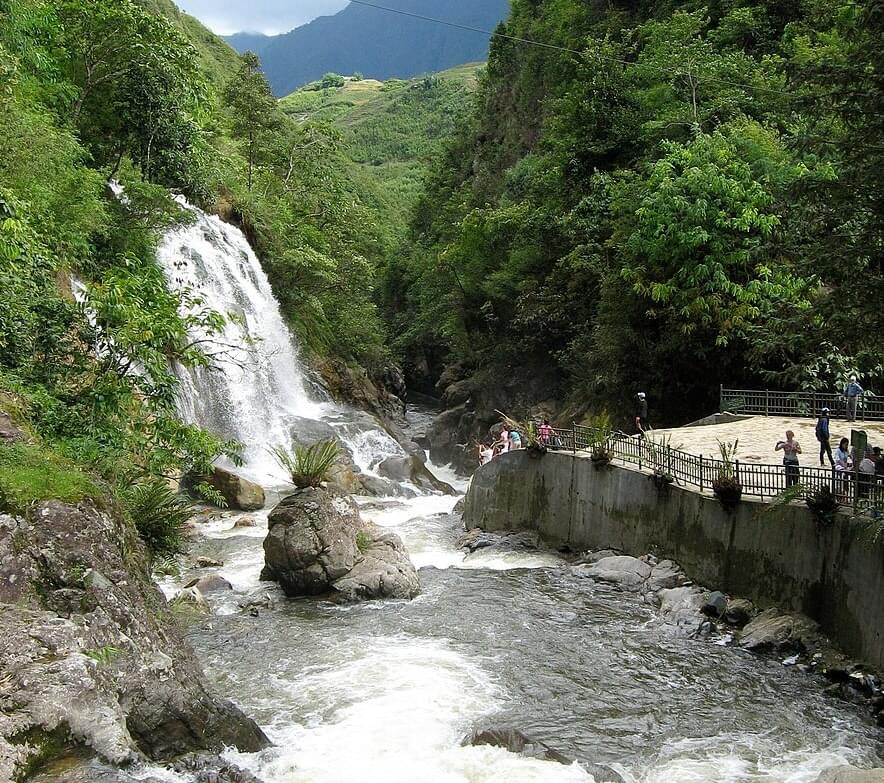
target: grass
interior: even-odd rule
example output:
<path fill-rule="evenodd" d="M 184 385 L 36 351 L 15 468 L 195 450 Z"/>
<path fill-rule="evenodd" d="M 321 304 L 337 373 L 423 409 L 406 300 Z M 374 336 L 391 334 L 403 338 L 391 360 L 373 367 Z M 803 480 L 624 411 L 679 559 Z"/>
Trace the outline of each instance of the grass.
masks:
<path fill-rule="evenodd" d="M 89 475 L 68 461 L 44 447 L 30 444 L 13 444 L 0 447 L 0 506 L 16 512 L 23 512 L 36 501 L 54 499 L 69 503 L 75 503 L 88 498 L 99 499 L 102 494 L 95 482 Z"/>
<path fill-rule="evenodd" d="M 280 466 L 287 472 L 292 483 L 298 488 L 319 487 L 325 479 L 327 474 L 338 458 L 340 451 L 338 444 L 333 440 L 322 440 L 310 446 L 296 446 L 294 453 L 281 446 L 277 446 L 270 449 Z"/>

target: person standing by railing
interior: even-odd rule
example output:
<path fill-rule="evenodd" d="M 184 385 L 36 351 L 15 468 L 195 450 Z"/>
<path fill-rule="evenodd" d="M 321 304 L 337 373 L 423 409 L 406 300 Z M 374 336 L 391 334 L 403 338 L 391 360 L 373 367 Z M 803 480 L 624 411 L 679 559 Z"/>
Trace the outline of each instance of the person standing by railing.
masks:
<path fill-rule="evenodd" d="M 636 407 L 635 424 L 639 437 L 642 437 L 648 427 L 648 406 L 646 396 L 644 392 L 640 391 L 636 395 Z"/>
<path fill-rule="evenodd" d="M 857 382 L 857 378 L 854 374 L 850 379 L 850 382 L 844 387 L 843 395 L 846 399 L 847 407 L 847 421 L 855 421 L 856 417 L 858 402 L 864 393 L 864 388 Z"/>
<path fill-rule="evenodd" d="M 842 499 L 846 500 L 849 496 L 852 475 L 851 471 L 853 464 L 850 452 L 849 441 L 847 438 L 841 438 L 839 445 L 835 452 L 835 463 L 834 467 L 836 474 L 840 477 L 839 486 L 836 487 L 836 494 L 840 495 Z"/>
<path fill-rule="evenodd" d="M 794 432 L 790 430 L 786 430 L 786 441 L 778 441 L 775 448 L 776 451 L 782 450 L 784 452 L 783 463 L 785 468 L 787 489 L 798 483 L 800 476 L 799 460 L 798 455 L 802 453 L 801 447 L 798 441 L 794 440 Z"/>
<path fill-rule="evenodd" d="M 820 444 L 820 465 L 824 466 L 824 456 L 827 455 L 831 466 L 834 467 L 835 464 L 830 443 L 830 422 L 829 417 L 830 411 L 828 407 L 823 407 L 816 424 L 816 437 Z"/>

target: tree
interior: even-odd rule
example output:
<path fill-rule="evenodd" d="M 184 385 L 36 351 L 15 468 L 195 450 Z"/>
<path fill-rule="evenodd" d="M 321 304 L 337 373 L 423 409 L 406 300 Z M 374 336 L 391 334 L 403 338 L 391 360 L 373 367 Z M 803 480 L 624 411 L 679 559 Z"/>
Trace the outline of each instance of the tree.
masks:
<path fill-rule="evenodd" d="M 278 115 L 276 102 L 271 92 L 269 84 L 261 69 L 260 61 L 257 55 L 251 52 L 246 52 L 240 58 L 240 67 L 224 88 L 224 98 L 230 111 L 232 127 L 234 135 L 244 140 L 247 163 L 247 190 L 253 189 L 254 171 L 258 161 L 264 136 L 279 127 L 280 120 Z"/>

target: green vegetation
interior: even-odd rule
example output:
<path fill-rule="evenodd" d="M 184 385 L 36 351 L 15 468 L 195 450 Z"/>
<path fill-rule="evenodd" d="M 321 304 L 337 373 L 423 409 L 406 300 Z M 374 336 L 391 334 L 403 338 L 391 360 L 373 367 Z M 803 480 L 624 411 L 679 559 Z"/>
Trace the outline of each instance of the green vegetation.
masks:
<path fill-rule="evenodd" d="M 329 471 L 338 459 L 340 452 L 337 442 L 333 440 L 322 440 L 309 446 L 296 446 L 294 453 L 281 446 L 271 448 L 271 452 L 279 464 L 289 475 L 291 482 L 298 488 L 319 487 L 326 478 Z"/>
<path fill-rule="evenodd" d="M 339 86 L 323 87 L 318 81 L 280 100 L 280 108 L 296 121 L 329 124 L 340 134 L 342 152 L 353 164 L 348 166 L 352 180 L 359 189 L 363 201 L 374 214 L 383 243 L 380 255 L 387 257 L 400 253 L 400 242 L 407 237 L 408 224 L 423 189 L 424 180 L 433 162 L 441 155 L 445 141 L 453 134 L 459 121 L 467 115 L 478 83 L 480 64 L 469 64 L 429 76 L 406 81 L 400 80 L 378 81 L 352 77 Z"/>
<path fill-rule="evenodd" d="M 372 539 L 365 530 L 359 530 L 356 534 L 355 542 L 360 553 L 364 554 L 371 548 Z"/>
<path fill-rule="evenodd" d="M 67 460 L 48 450 L 37 446 L 25 444 L 14 444 L 0 447 L 0 507 L 19 513 L 25 512 L 34 501 L 51 498 L 71 503 L 75 503 L 88 498 L 101 498 L 102 494 L 92 477 Z"/>
<path fill-rule="evenodd" d="M 746 0 L 595 4 L 564 0 L 544 4 L 515 0 L 504 33 L 571 49 L 563 52 L 495 38 L 475 109 L 460 127 L 434 171 L 412 221 L 410 248 L 392 258 L 383 278 L 382 307 L 398 351 L 412 367 L 430 364 L 436 378 L 447 365 L 461 368 L 459 377 L 491 370 L 490 377 L 535 376 L 538 368 L 561 382 L 548 390 L 577 411 L 610 408 L 625 418 L 634 389 L 649 389 L 658 419 L 685 421 L 716 407 L 719 383 L 746 388 L 756 385 L 832 389 L 853 370 L 868 379 L 884 377 L 882 330 L 884 220 L 880 184 L 884 76 L 879 55 L 882 18 L 871 2 L 774 4 Z"/>
<path fill-rule="evenodd" d="M 179 554 L 186 552 L 187 532 L 187 525 L 193 515 L 193 507 L 159 478 L 132 485 L 123 494 L 123 500 L 129 517 L 148 549 L 151 565 L 156 563 L 162 566 Z"/>

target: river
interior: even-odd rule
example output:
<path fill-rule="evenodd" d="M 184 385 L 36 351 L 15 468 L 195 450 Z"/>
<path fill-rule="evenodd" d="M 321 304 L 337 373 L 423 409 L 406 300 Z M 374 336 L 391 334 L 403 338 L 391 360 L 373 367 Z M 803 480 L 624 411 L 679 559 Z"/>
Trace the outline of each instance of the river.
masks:
<path fill-rule="evenodd" d="M 260 754 L 228 754 L 267 783 L 483 783 L 487 781 L 592 781 L 582 765 L 606 763 L 631 783 L 753 782 L 802 783 L 815 780 L 821 768 L 841 763 L 869 766 L 881 761 L 878 729 L 863 710 L 824 694 L 822 681 L 783 663 L 683 635 L 638 598 L 573 576 L 567 563 L 554 552 L 480 551 L 468 557 L 455 546 L 461 523 L 453 512 L 456 496 L 424 494 L 410 498 L 360 498 L 363 515 L 400 534 L 420 571 L 423 593 L 415 600 L 342 605 L 315 599 L 287 600 L 276 587 L 259 583 L 267 510 L 257 514 L 258 527 L 232 529 L 237 514 L 224 512 L 199 527 L 192 553 L 219 557 L 226 563 L 218 570 L 235 588 L 214 601 L 212 615 L 190 627 L 189 638 L 218 687 L 258 721 L 276 744 Z M 231 378 L 185 375 L 182 415 L 245 441 L 249 473 L 273 485 L 273 467 L 266 459 L 266 445 L 284 439 L 291 416 L 322 418 L 338 428 L 356 463 L 370 472 L 380 456 L 402 450 L 366 417 L 328 402 L 305 380 L 291 339 L 280 339 L 278 308 L 244 238 L 234 229 L 200 213 L 197 223 L 170 236 L 160 254 L 168 275 L 191 277 L 216 309 L 235 304 L 242 329 L 269 329 L 273 350 L 255 372 Z M 460 745 L 473 728 L 512 726 L 576 761 L 571 765 L 526 758 L 498 748 Z M 239 607 L 259 589 L 273 594 L 274 606 L 252 613 Z M 466 482 L 445 468 L 429 466 L 439 477 L 465 492 Z M 196 572 L 187 570 L 162 585 L 169 595 Z M 187 780 L 148 766 L 140 772 L 178 783 Z M 408 418 L 421 427 L 427 413 L 412 408 Z M 269 492 L 268 510 L 284 487 Z"/>

